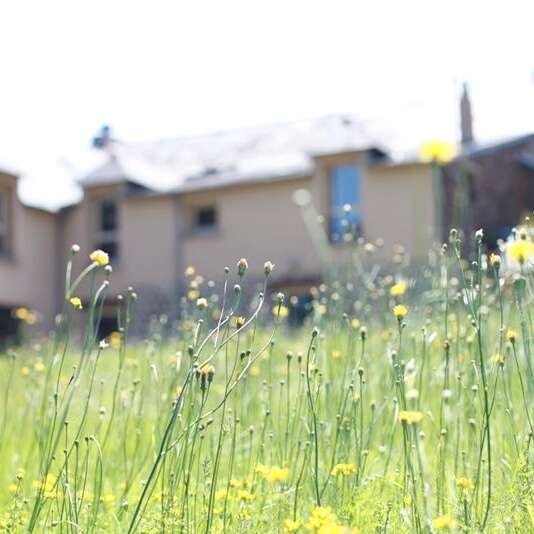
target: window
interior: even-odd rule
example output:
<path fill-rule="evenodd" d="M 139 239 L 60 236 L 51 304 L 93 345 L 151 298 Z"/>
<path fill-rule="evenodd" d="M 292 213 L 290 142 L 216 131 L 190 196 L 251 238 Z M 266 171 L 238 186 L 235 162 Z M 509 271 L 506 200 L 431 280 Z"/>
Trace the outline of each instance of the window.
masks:
<path fill-rule="evenodd" d="M 357 234 L 361 232 L 361 209 L 360 170 L 356 165 L 335 166 L 331 171 L 330 190 L 330 217 L 330 237 L 333 242 L 343 241 L 346 234 Z"/>
<path fill-rule="evenodd" d="M 7 194 L 4 192 L 0 191 L 0 255 L 7 255 L 9 251 L 8 250 L 8 217 Z"/>
<path fill-rule="evenodd" d="M 205 207 L 199 208 L 194 212 L 193 225 L 193 233 L 207 233 L 215 230 L 217 226 L 217 212 L 214 206 Z"/>
<path fill-rule="evenodd" d="M 108 253 L 111 259 L 117 259 L 119 254 L 118 233 L 119 228 L 118 213 L 118 207 L 116 201 L 110 199 L 101 201 L 97 205 L 97 216 L 96 214 L 97 223 L 95 239 L 95 248 L 101 249 Z"/>

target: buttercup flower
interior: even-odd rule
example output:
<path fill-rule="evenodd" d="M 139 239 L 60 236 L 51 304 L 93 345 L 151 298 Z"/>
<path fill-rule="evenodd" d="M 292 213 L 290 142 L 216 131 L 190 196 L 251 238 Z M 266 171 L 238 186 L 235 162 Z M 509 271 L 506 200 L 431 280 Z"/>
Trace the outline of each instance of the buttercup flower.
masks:
<path fill-rule="evenodd" d="M 431 141 L 423 145 L 420 150 L 420 156 L 423 161 L 433 162 L 440 164 L 445 164 L 455 157 L 456 151 L 454 145 L 444 141 L 434 140 L 436 141 Z"/>
<path fill-rule="evenodd" d="M 99 266 L 104 267 L 109 264 L 109 255 L 105 252 L 103 250 L 97 249 L 90 254 L 90 260 L 94 262 Z"/>
<path fill-rule="evenodd" d="M 423 419 L 424 415 L 422 412 L 416 411 L 399 411 L 399 420 L 401 423 L 405 423 L 409 425 L 419 423 Z"/>
<path fill-rule="evenodd" d="M 336 476 L 340 475 L 346 477 L 344 476 L 349 476 L 355 474 L 356 472 L 356 466 L 357 465 L 353 464 L 341 463 L 343 464 L 338 464 L 334 466 L 331 472 L 331 476 Z"/>
<path fill-rule="evenodd" d="M 534 255 L 534 243 L 528 239 L 521 239 L 516 241 L 510 242 L 506 247 L 506 252 L 509 259 L 518 263 L 521 265 L 531 260 Z"/>
<path fill-rule="evenodd" d="M 438 517 L 433 521 L 433 525 L 436 530 L 447 529 L 453 529 L 457 527 L 457 522 L 449 515 L 443 515 Z"/>
<path fill-rule="evenodd" d="M 401 296 L 405 293 L 407 288 L 407 284 L 406 281 L 402 280 L 392 286 L 389 291 L 391 296 L 396 297 Z"/>
<path fill-rule="evenodd" d="M 77 310 L 81 310 L 83 307 L 81 299 L 78 297 L 71 297 L 69 301 L 72 306 Z"/>
<path fill-rule="evenodd" d="M 407 314 L 409 309 L 405 306 L 400 304 L 395 306 L 394 305 L 393 311 L 394 315 L 399 319 L 400 319 L 404 318 Z"/>
<path fill-rule="evenodd" d="M 508 329 L 506 336 L 509 342 L 514 343 L 517 337 L 517 331 L 516 331 L 512 329 Z"/>

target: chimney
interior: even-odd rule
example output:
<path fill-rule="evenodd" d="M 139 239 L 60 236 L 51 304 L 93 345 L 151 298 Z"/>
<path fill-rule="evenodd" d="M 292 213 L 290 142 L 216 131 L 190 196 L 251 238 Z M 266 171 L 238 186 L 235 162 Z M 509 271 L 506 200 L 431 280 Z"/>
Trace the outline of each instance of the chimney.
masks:
<path fill-rule="evenodd" d="M 460 112 L 461 142 L 462 146 L 469 146 L 474 142 L 473 125 L 472 111 L 470 98 L 467 83 L 464 81 L 460 105 Z"/>
<path fill-rule="evenodd" d="M 111 129 L 109 125 L 103 125 L 100 129 L 96 136 L 92 140 L 92 147 L 99 149 L 104 149 L 108 147 L 112 139 L 111 136 Z"/>

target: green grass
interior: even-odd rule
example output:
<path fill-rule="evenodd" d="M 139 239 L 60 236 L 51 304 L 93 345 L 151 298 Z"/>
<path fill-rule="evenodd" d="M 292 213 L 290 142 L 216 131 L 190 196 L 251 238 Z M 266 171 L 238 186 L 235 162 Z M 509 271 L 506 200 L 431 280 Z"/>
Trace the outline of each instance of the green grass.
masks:
<path fill-rule="evenodd" d="M 292 301 L 268 300 L 232 289 L 214 299 L 207 285 L 191 274 L 192 289 L 207 297 L 207 308 L 185 298 L 181 322 L 171 327 L 162 319 L 145 341 L 129 340 L 130 314 L 135 314 L 135 294 L 130 292 L 119 307 L 121 337 L 114 336 L 112 346 L 101 348 L 94 332 L 107 287 L 104 270 L 95 264 L 83 274 L 95 281 L 82 343 L 75 342 L 70 323 L 77 310 L 67 302 L 74 295 L 69 266 L 64 314 L 54 338 L 8 352 L 0 360 L 0 531 L 73 532 L 319 532 L 431 532 L 439 529 L 470 532 L 531 532 L 534 528 L 532 429 L 534 390 L 532 363 L 532 277 L 525 265 L 513 276 L 487 265 L 480 242 L 475 240 L 475 265 L 459 259 L 461 252 L 454 233 L 449 247 L 432 256 L 428 266 L 415 270 L 401 257 L 393 275 L 376 270 L 372 248 L 356 245 L 345 267 L 314 291 L 313 311 L 301 330 L 289 330 L 284 316 Z M 392 297 L 391 286 L 401 279 L 408 282 L 405 293 Z M 396 318 L 392 308 L 400 302 L 409 308 L 406 317 Z M 228 288 L 248 274 L 243 272 L 230 276 Z"/>

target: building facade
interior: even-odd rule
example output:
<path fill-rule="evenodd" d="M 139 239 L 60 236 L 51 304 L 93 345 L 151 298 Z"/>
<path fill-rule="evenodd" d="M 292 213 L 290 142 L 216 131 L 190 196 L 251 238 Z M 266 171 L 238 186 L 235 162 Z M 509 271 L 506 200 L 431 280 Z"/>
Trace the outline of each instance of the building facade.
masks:
<path fill-rule="evenodd" d="M 100 248 L 110 253 L 113 270 L 109 301 L 112 307 L 116 296 L 134 285 L 145 315 L 177 307 L 178 297 L 184 290 L 184 269 L 191 264 L 207 280 L 222 281 L 225 266 L 233 267 L 240 257 L 248 258 L 251 279 L 261 278 L 264 261 L 271 260 L 276 266 L 272 276 L 272 287 L 298 293 L 319 282 L 330 265 L 340 261 L 354 245 L 342 237 L 347 226 L 367 241 L 383 240 L 385 255 L 398 243 L 416 260 L 423 260 L 436 236 L 435 192 L 431 166 L 417 161 L 395 162 L 375 140 L 367 136 L 353 117 L 335 116 L 313 121 L 306 121 L 154 143 L 128 144 L 112 139 L 107 128 L 93 141 L 101 162 L 78 180 L 83 191 L 82 201 L 53 213 L 24 206 L 17 197 L 15 175 L 0 175 L 0 318 L 0 331 L 5 335 L 13 329 L 13 310 L 23 305 L 39 312 L 40 328 L 43 332 L 50 328 L 62 302 L 64 266 L 73 242 L 82 248 L 75 261 L 75 269 L 82 269 L 93 249 Z M 310 204 L 304 208 L 295 202 L 295 192 L 309 191 Z M 316 245 L 319 232 L 323 235 L 323 247 Z M 80 298 L 87 299 L 87 288 L 81 288 Z"/>

